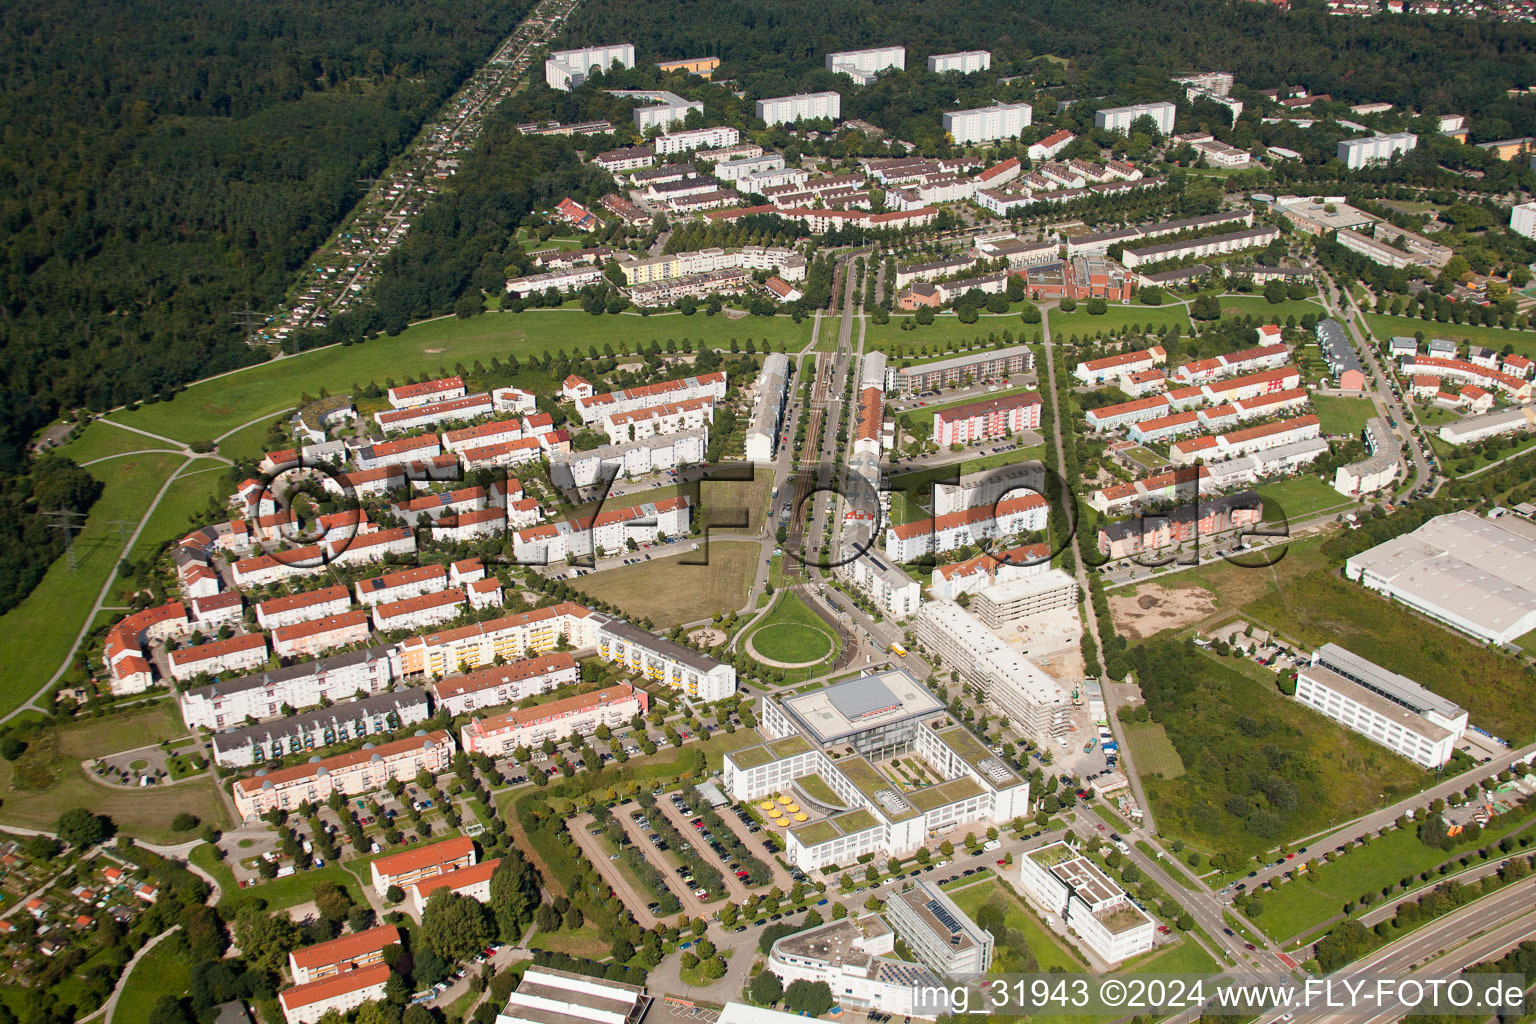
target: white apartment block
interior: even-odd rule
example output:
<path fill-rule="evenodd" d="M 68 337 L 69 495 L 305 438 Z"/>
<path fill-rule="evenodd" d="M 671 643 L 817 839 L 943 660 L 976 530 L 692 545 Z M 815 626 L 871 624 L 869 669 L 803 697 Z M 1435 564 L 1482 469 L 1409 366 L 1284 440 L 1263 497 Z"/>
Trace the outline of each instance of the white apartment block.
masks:
<path fill-rule="evenodd" d="M 380 411 L 374 415 L 375 421 L 385 434 L 435 425 L 447 421 L 465 421 L 488 415 L 494 411 L 494 405 L 488 393 L 480 393 L 451 400 L 422 404 L 403 409 Z"/>
<path fill-rule="evenodd" d="M 996 584 L 1003 584 L 1017 578 L 1043 573 L 1050 569 L 1050 546 L 1043 544 L 1021 546 L 1001 551 L 990 551 L 961 562 L 937 567 L 931 577 L 930 590 L 935 599 L 953 601 L 965 593 L 973 593 Z"/>
<path fill-rule="evenodd" d="M 545 63 L 546 82 L 551 88 L 562 91 L 569 91 L 583 84 L 595 68 L 605 72 L 616 64 L 622 68 L 632 68 L 635 61 L 635 47 L 628 42 L 552 52 Z"/>
<path fill-rule="evenodd" d="M 399 672 L 404 675 L 445 677 L 456 672 L 465 673 L 482 666 L 491 666 L 498 657 L 509 663 L 555 650 L 562 637 L 576 650 L 595 646 L 599 622 L 594 612 L 583 606 L 568 601 L 554 606 L 410 638 L 399 645 Z"/>
<path fill-rule="evenodd" d="M 383 603 L 373 606 L 372 619 L 374 627 L 381 630 L 408 629 L 412 630 L 427 628 L 456 618 L 463 613 L 467 594 L 461 589 L 448 589 L 403 599 L 399 601 Z"/>
<path fill-rule="evenodd" d="M 921 608 L 913 627 L 916 636 L 928 649 L 974 685 L 1016 725 L 1042 744 L 1070 729 L 1070 702 L 1059 683 L 987 629 L 977 617 L 955 603 L 929 600 Z"/>
<path fill-rule="evenodd" d="M 557 651 L 502 665 L 478 669 L 463 675 L 456 675 L 434 682 L 431 688 L 435 704 L 455 716 L 478 710 L 506 705 L 579 681 L 579 665 L 571 653 Z"/>
<path fill-rule="evenodd" d="M 1536 238 L 1536 201 L 1514 205 L 1511 210 L 1510 230 L 1527 238 Z"/>
<path fill-rule="evenodd" d="M 428 900 L 437 890 L 446 889 L 450 892 L 484 904 L 489 902 L 491 879 L 501 862 L 500 858 L 494 858 L 471 866 L 444 873 L 418 881 L 408 887 L 408 896 L 414 911 L 418 918 L 423 914 Z"/>
<path fill-rule="evenodd" d="M 280 627 L 272 632 L 272 650 L 278 657 L 289 658 L 318 654 L 323 651 L 367 641 L 371 634 L 369 616 L 365 610 L 354 610 L 323 618 Z"/>
<path fill-rule="evenodd" d="M 247 767 L 256 763 L 311 751 L 364 736 L 386 733 L 426 721 L 431 711 L 426 689 L 410 688 L 378 694 L 264 723 L 213 734 L 212 743 L 213 761 L 222 767 Z"/>
<path fill-rule="evenodd" d="M 618 663 L 648 680 L 663 683 L 679 693 L 706 703 L 723 699 L 735 693 L 737 688 L 736 670 L 732 667 L 661 637 L 656 636 L 623 620 L 603 618 L 596 636 L 597 653 L 608 661 Z"/>
<path fill-rule="evenodd" d="M 786 354 L 772 353 L 765 357 L 754 393 L 752 414 L 745 440 L 745 457 L 750 463 L 767 464 L 772 462 L 778 449 L 778 441 L 788 397 L 789 363 Z"/>
<path fill-rule="evenodd" d="M 292 811 L 305 802 L 312 804 L 324 803 L 333 791 L 349 797 L 381 789 L 394 778 L 407 783 L 423 770 L 435 775 L 447 769 L 456 749 L 454 741 L 446 731 L 436 731 L 296 766 L 269 771 L 263 770 L 250 777 L 237 780 L 232 787 L 236 808 L 244 820 L 253 820 L 274 809 Z"/>
<path fill-rule="evenodd" d="M 871 85 L 880 71 L 892 68 L 905 70 L 906 51 L 904 46 L 888 46 L 868 49 L 830 53 L 825 56 L 825 66 L 827 70 L 848 75 L 858 85 Z"/>
<path fill-rule="evenodd" d="M 1049 508 L 1045 499 L 1037 494 L 1019 494 L 989 506 L 967 509 L 941 516 L 887 527 L 885 545 L 887 556 L 898 562 L 910 562 L 929 554 L 939 554 L 985 540 L 995 540 L 1027 532 L 1043 531 L 1046 527 Z"/>
<path fill-rule="evenodd" d="M 384 645 L 190 688 L 179 696 L 182 717 L 189 729 L 227 730 L 247 722 L 280 717 L 285 705 L 294 708 L 313 707 L 327 701 L 340 704 L 358 697 L 378 694 L 390 689 L 398 673 L 393 649 Z"/>
<path fill-rule="evenodd" d="M 604 477 L 605 467 L 616 471 L 617 477 L 627 479 L 704 463 L 708 442 L 708 428 L 702 426 L 693 430 L 626 440 L 585 451 L 574 451 L 550 455 L 549 461 L 551 477 L 558 487 L 588 487 Z"/>
<path fill-rule="evenodd" d="M 722 126 L 665 133 L 652 140 L 650 147 L 658 156 L 669 156 L 704 149 L 713 149 L 736 145 L 740 140 L 740 131 L 734 127 Z"/>
<path fill-rule="evenodd" d="M 578 556 L 618 553 L 626 549 L 630 539 L 637 544 L 652 544 L 663 537 L 676 538 L 689 533 L 691 518 L 690 501 L 685 495 L 604 511 L 597 516 L 542 524 L 513 533 L 515 556 L 521 564 L 545 565 Z"/>
<path fill-rule="evenodd" d="M 577 265 L 530 276 L 506 280 L 506 290 L 518 298 L 544 293 L 552 288 L 561 293 L 576 291 L 589 285 L 600 283 L 603 279 L 603 268 L 599 266 Z"/>
<path fill-rule="evenodd" d="M 256 620 L 263 630 L 272 630 L 285 626 L 338 614 L 347 610 L 351 604 L 349 592 L 345 586 L 336 585 L 318 590 L 289 595 L 261 602 L 256 605 Z"/>
<path fill-rule="evenodd" d="M 1044 495 L 1045 469 L 1037 459 L 1024 462 L 959 475 L 953 484 L 939 479 L 932 483 L 933 511 L 937 518 L 961 511 L 994 504 L 1006 495 L 1018 496 L 1025 492 Z"/>
<path fill-rule="evenodd" d="M 1096 126 L 1101 129 L 1122 134 L 1128 134 L 1132 125 L 1139 117 L 1148 116 L 1152 118 L 1162 135 L 1166 136 L 1172 133 L 1176 112 L 1175 103 L 1160 101 L 1097 110 L 1095 116 Z"/>
<path fill-rule="evenodd" d="M 369 863 L 370 883 L 379 899 L 384 899 L 390 887 L 395 886 L 405 889 L 425 879 L 458 871 L 476 864 L 478 860 L 474 840 L 461 836 L 450 839 L 416 847 L 397 853 L 383 856 Z"/>
<path fill-rule="evenodd" d="M 1427 769 L 1437 769 L 1449 760 L 1468 725 L 1468 713 L 1456 704 L 1437 695 L 1417 683 L 1330 643 L 1314 652 L 1312 664 L 1298 671 L 1295 699 Z"/>
<path fill-rule="evenodd" d="M 642 133 L 653 127 L 660 127 L 664 131 L 673 124 L 683 122 L 691 110 L 703 113 L 703 102 L 688 100 L 669 91 L 639 90 L 609 90 L 608 94 L 617 97 L 649 102 L 633 110 L 633 118 L 636 130 Z"/>
<path fill-rule="evenodd" d="M 575 402 L 577 414 L 584 424 L 599 422 L 605 417 L 620 412 L 663 405 L 692 398 L 707 396 L 718 402 L 725 398 L 727 381 L 725 373 L 714 372 L 696 376 L 661 382 L 616 392 L 597 394 L 587 399 L 579 399 Z"/>
<path fill-rule="evenodd" d="M 546 740 L 562 742 L 571 735 L 587 736 L 603 724 L 613 729 L 625 726 L 638 714 L 644 715 L 648 707 L 648 695 L 625 682 L 601 690 L 515 710 L 488 718 L 474 718 L 460 730 L 462 747 L 468 753 L 483 753 L 494 758 L 506 757 L 519 746 L 537 746 Z"/>
<path fill-rule="evenodd" d="M 265 634 L 241 634 L 230 638 L 173 650 L 166 656 L 173 679 L 184 681 L 203 674 L 214 675 L 253 668 L 267 661 L 268 653 Z"/>
<path fill-rule="evenodd" d="M 613 413 L 603 417 L 600 425 L 613 445 L 648 439 L 652 437 L 706 428 L 713 422 L 714 399 L 706 396 L 647 408 Z"/>
<path fill-rule="evenodd" d="M 982 589 L 974 595 L 970 609 L 988 627 L 995 630 L 1007 628 L 1011 623 L 1044 616 L 1055 611 L 1075 611 L 1078 589 L 1073 577 L 1058 569 L 1048 569 L 1043 572 L 1015 576 Z"/>
<path fill-rule="evenodd" d="M 429 565 L 360 580 L 355 585 L 358 603 L 367 606 L 402 600 L 406 598 L 445 589 L 449 582 L 447 571 L 441 565 Z"/>
<path fill-rule="evenodd" d="M 991 69 L 991 52 L 984 50 L 977 50 L 933 55 L 927 58 L 928 72 L 941 74 L 953 71 L 965 74 Z"/>
<path fill-rule="evenodd" d="M 760 171 L 770 171 L 783 169 L 786 165 L 783 156 L 777 153 L 766 153 L 759 156 L 741 158 L 722 162 L 716 165 L 712 173 L 720 182 L 735 182 Z M 719 269 L 714 266 L 707 269 Z"/>
<path fill-rule="evenodd" d="M 770 125 L 793 123 L 800 120 L 826 119 L 837 120 L 841 117 L 840 94 L 833 91 L 768 98 L 756 101 L 756 116 Z"/>
<path fill-rule="evenodd" d="M 943 113 L 942 117 L 944 129 L 957 145 L 979 144 L 1017 137 L 1021 131 L 1032 123 L 1032 107 L 1026 103 L 1006 104 L 998 102 L 991 106 Z"/>
<path fill-rule="evenodd" d="M 1100 958 L 1109 963 L 1117 963 L 1153 948 L 1157 923 L 1132 903 L 1126 893 L 1089 859 L 1064 840 L 1028 852 L 1020 858 L 1020 884 L 1027 897 L 1047 914 L 1060 916 L 1065 924 Z"/>
<path fill-rule="evenodd" d="M 315 1024 L 328 1014 L 346 1015 L 368 1002 L 383 1001 L 391 971 L 387 965 L 380 963 L 352 971 L 348 971 L 282 991 L 278 997 L 287 1024 Z"/>
<path fill-rule="evenodd" d="M 1416 148 L 1418 140 L 1416 135 L 1409 131 L 1389 134 L 1379 134 L 1359 139 L 1343 140 L 1338 143 L 1338 160 L 1350 169 L 1359 169 L 1376 162 L 1386 162 L 1396 154 L 1408 152 Z"/>

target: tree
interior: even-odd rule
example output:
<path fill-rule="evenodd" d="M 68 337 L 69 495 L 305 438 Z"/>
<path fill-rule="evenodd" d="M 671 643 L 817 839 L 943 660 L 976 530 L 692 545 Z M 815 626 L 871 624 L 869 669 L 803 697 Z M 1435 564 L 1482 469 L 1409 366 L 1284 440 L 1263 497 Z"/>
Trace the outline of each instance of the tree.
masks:
<path fill-rule="evenodd" d="M 97 815 L 83 808 L 73 808 L 60 815 L 56 828 L 58 838 L 63 842 L 78 849 L 86 848 L 105 841 L 115 833 L 115 827 L 111 819 L 103 815 Z"/>
<path fill-rule="evenodd" d="M 829 986 L 824 982 L 810 982 L 803 980 L 796 980 L 789 985 L 784 994 L 785 1007 L 790 1011 L 813 1017 L 820 1017 L 831 1009 L 834 1003 Z"/>
<path fill-rule="evenodd" d="M 749 986 L 749 994 L 754 1003 L 763 1006 L 770 1006 L 777 1002 L 784 994 L 782 982 L 772 971 L 764 970 L 754 978 Z"/>
<path fill-rule="evenodd" d="M 1219 300 L 1213 295 L 1206 294 L 1197 297 L 1191 305 L 1190 315 L 1194 320 L 1208 321 L 1220 319 L 1221 309 Z"/>
<path fill-rule="evenodd" d="M 194 1024 L 193 1018 L 189 1014 L 184 1007 L 181 1000 L 172 995 L 162 995 L 155 1003 L 148 1017 L 149 1024 Z"/>
<path fill-rule="evenodd" d="M 1285 301 L 1287 297 L 1287 290 L 1283 281 L 1277 278 L 1270 281 L 1266 284 L 1263 293 L 1266 300 L 1269 304 L 1279 304 Z"/>
<path fill-rule="evenodd" d="M 302 940 L 299 928 L 286 913 L 268 914 L 248 905 L 236 919 L 234 929 L 235 938 L 247 962 L 260 969 L 276 972 L 284 966 L 288 953 L 298 948 Z"/>
<path fill-rule="evenodd" d="M 489 913 L 485 907 L 476 900 L 451 891 L 445 887 L 434 891 L 429 898 L 423 912 L 420 934 L 424 946 L 452 964 L 474 957 L 493 937 Z"/>

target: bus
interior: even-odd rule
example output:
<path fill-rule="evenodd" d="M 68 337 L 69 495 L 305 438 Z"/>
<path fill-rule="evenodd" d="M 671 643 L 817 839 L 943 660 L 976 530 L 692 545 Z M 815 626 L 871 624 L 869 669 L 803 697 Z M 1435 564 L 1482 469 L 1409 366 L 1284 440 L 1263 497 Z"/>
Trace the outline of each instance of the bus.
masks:
<path fill-rule="evenodd" d="M 890 650 L 900 657 L 904 658 L 907 656 L 908 652 L 901 643 L 893 642 L 890 645 Z"/>

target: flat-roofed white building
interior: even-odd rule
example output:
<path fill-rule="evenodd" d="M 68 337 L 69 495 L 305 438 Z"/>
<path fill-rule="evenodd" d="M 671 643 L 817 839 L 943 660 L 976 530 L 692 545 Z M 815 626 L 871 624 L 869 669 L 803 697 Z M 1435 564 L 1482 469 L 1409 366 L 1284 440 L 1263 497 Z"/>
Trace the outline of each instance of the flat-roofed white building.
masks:
<path fill-rule="evenodd" d="M 789 364 L 787 356 L 781 353 L 772 353 L 765 357 L 754 394 L 751 418 L 745 441 L 745 455 L 748 462 L 766 464 L 773 462 L 778 449 L 779 434 L 783 426 L 783 415 L 788 397 Z"/>
<path fill-rule="evenodd" d="M 947 112 L 942 115 L 943 127 L 957 145 L 978 144 L 1017 137 L 1021 131 L 1032 123 L 1032 107 L 1026 103 L 1005 104 L 1000 102 L 988 107 Z"/>
<path fill-rule="evenodd" d="M 826 119 L 837 120 L 841 118 L 840 94 L 834 91 L 792 95 L 756 100 L 756 116 L 771 125 L 795 122 L 801 120 Z"/>
<path fill-rule="evenodd" d="M 931 55 L 926 59 L 929 72 L 940 74 L 951 72 L 966 74 L 991 69 L 991 52 L 984 50 L 975 50 Z"/>
<path fill-rule="evenodd" d="M 1372 163 L 1389 161 L 1396 154 L 1408 152 L 1416 148 L 1418 140 L 1416 135 L 1409 131 L 1389 134 L 1378 134 L 1358 139 L 1343 140 L 1338 143 L 1337 157 L 1348 169 L 1360 169 Z"/>
<path fill-rule="evenodd" d="M 495 1019 L 495 1024 L 639 1024 L 651 1004 L 651 999 L 640 986 L 611 982 L 546 967 L 534 966 L 526 971 L 505 1006 Z"/>
<path fill-rule="evenodd" d="M 770 950 L 767 967 L 786 986 L 797 981 L 827 984 L 845 1008 L 932 1018 L 941 1010 L 923 1009 L 914 994 L 920 989 L 942 989 L 943 981 L 919 965 L 893 957 L 895 936 L 891 928 L 876 915 L 835 921 L 779 939 Z M 729 1003 L 719 1021 L 724 1024 L 729 1016 L 737 1024 L 796 1024 L 794 1015 Z"/>
<path fill-rule="evenodd" d="M 919 961 L 939 975 L 985 975 L 992 964 L 994 941 L 991 933 L 978 927 L 943 891 L 925 880 L 919 880 L 913 888 L 890 896 L 886 904 L 886 913 L 891 923 Z"/>
<path fill-rule="evenodd" d="M 1392 539 L 1346 560 L 1345 577 L 1484 641 L 1505 645 L 1536 627 L 1536 525 L 1514 515 L 1487 519 L 1466 510 L 1433 518 L 1414 531 Z"/>
<path fill-rule="evenodd" d="M 1385 669 L 1330 642 L 1314 652 L 1311 664 L 1297 672 L 1296 700 L 1426 768 L 1439 768 L 1450 759 L 1469 722 L 1466 710 L 1405 677 Z"/>
<path fill-rule="evenodd" d="M 583 84 L 594 70 L 606 71 L 616 65 L 622 68 L 632 68 L 635 62 L 635 49 L 632 43 L 619 43 L 552 52 L 545 63 L 546 82 L 551 88 L 562 91 L 569 91 Z"/>
<path fill-rule="evenodd" d="M 1128 134 L 1133 123 L 1141 116 L 1150 116 L 1164 136 L 1169 135 L 1173 131 L 1176 108 L 1173 102 L 1161 101 L 1097 110 L 1095 116 L 1096 126 L 1101 129 L 1122 134 Z"/>
<path fill-rule="evenodd" d="M 650 147 L 656 155 L 674 155 L 701 149 L 713 149 L 736 145 L 740 140 L 740 131 L 733 127 L 722 126 L 716 127 L 668 132 L 651 140 Z"/>
<path fill-rule="evenodd" d="M 1088 858 L 1064 840 L 1028 852 L 1020 858 L 1020 884 L 1029 899 L 1048 914 L 1061 916 L 1064 922 L 1094 953 L 1107 962 L 1115 963 L 1151 949 L 1155 939 L 1156 922 L 1132 903 L 1126 893 Z"/>
<path fill-rule="evenodd" d="M 912 627 L 918 639 L 952 669 L 978 688 L 983 697 L 1002 709 L 1015 725 L 1042 743 L 1067 732 L 1070 726 L 1070 701 L 1059 683 L 984 626 L 974 614 L 956 604 L 945 601 L 928 601 L 922 607 Z"/>
<path fill-rule="evenodd" d="M 972 606 L 978 618 L 991 629 L 1003 629 L 1011 623 L 1063 609 L 1075 609 L 1078 589 L 1075 578 L 1059 569 L 1049 569 L 1043 572 L 1015 576 L 978 591 L 974 596 Z"/>
<path fill-rule="evenodd" d="M 880 71 L 892 68 L 905 69 L 906 51 L 905 46 L 887 46 L 860 50 L 830 53 L 825 56 L 825 68 L 835 73 L 847 74 L 857 85 L 867 85 L 872 83 Z"/>

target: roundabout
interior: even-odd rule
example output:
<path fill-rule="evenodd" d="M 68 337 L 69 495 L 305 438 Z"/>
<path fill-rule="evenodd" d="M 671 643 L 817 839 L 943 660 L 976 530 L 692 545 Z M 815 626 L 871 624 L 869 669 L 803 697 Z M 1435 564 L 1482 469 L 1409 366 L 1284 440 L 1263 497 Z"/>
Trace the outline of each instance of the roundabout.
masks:
<path fill-rule="evenodd" d="M 745 639 L 746 652 L 760 663 L 778 668 L 795 669 L 812 667 L 823 663 L 837 654 L 839 643 L 836 635 L 797 594 L 785 594 L 773 607 L 762 623 L 751 631 Z"/>

